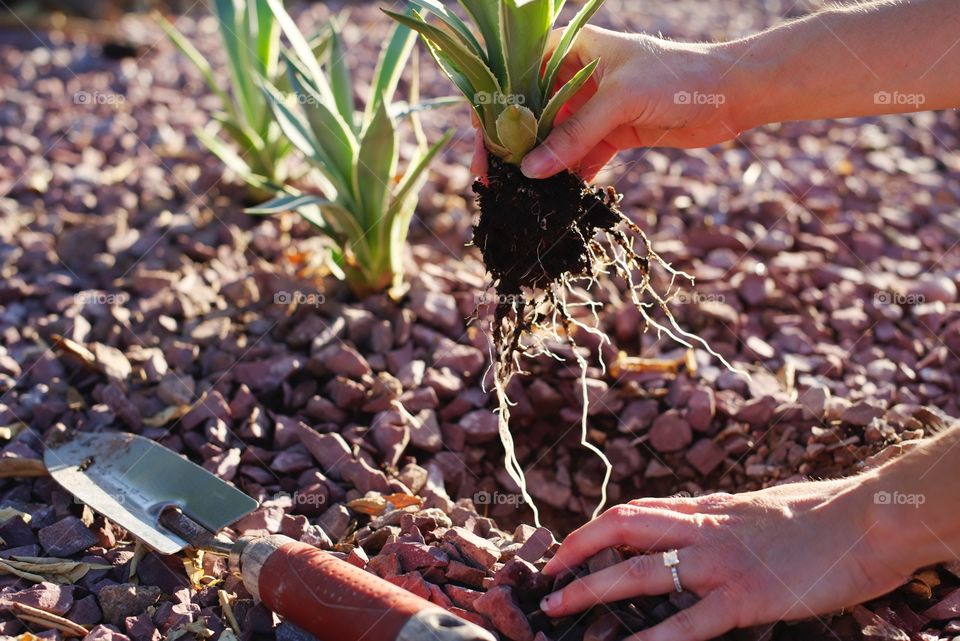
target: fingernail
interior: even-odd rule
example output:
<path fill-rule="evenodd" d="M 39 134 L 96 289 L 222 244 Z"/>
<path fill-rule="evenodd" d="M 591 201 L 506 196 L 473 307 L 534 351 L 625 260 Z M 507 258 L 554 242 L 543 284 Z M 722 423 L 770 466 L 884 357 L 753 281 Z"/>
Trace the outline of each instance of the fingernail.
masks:
<path fill-rule="evenodd" d="M 559 592 L 555 592 L 545 597 L 541 600 L 540 607 L 541 610 L 548 613 L 552 610 L 559 608 L 562 603 L 562 594 Z"/>
<path fill-rule="evenodd" d="M 532 152 L 526 156 L 522 162 L 521 167 L 523 174 L 529 178 L 538 179 L 546 177 L 550 175 L 553 168 L 553 164 L 549 156 L 550 151 L 544 150 L 538 150 Z"/>

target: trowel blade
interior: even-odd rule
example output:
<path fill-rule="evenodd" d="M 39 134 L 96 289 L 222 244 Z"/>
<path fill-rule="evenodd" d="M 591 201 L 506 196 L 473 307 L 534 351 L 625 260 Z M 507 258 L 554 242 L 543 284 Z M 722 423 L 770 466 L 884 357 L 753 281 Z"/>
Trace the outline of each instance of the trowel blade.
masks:
<path fill-rule="evenodd" d="M 160 554 L 174 554 L 189 543 L 158 523 L 160 515 L 167 507 L 177 507 L 194 520 L 214 533 L 254 510 L 259 504 L 239 490 L 209 472 L 150 439 L 132 434 L 116 432 L 78 433 L 46 448 L 43 460 L 53 478 L 80 501 L 122 527 Z"/>

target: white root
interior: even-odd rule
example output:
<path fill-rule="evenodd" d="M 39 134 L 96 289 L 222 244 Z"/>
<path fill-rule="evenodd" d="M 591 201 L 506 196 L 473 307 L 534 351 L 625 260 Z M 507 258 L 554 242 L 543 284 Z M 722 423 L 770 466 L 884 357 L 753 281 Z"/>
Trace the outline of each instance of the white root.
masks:
<path fill-rule="evenodd" d="M 521 373 L 520 357 L 548 356 L 563 362 L 562 357 L 550 349 L 550 341 L 566 342 L 579 366 L 582 403 L 580 444 L 600 458 L 605 467 L 600 499 L 593 513 L 595 519 L 606 505 L 613 466 L 601 449 L 588 440 L 589 397 L 587 383 L 588 363 L 574 339 L 573 330 L 578 329 L 599 338 L 597 355 L 602 371 L 606 373 L 602 346 L 611 342 L 600 326 L 598 310 L 602 303 L 590 299 L 590 292 L 604 274 L 619 274 L 626 284 L 630 301 L 640 313 L 647 327 L 655 329 L 658 337 L 663 334 L 684 347 L 693 348 L 695 344 L 703 348 L 729 370 L 749 377 L 748 373 L 733 366 L 701 337 L 682 329 L 669 308 L 669 302 L 679 293 L 678 279 L 694 284 L 693 276 L 675 268 L 654 251 L 648 238 L 641 229 L 623 216 L 624 225 L 635 235 L 631 239 L 621 230 L 606 231 L 606 242 L 591 240 L 584 242 L 591 259 L 591 273 L 574 276 L 566 276 L 547 290 L 529 294 L 521 307 L 516 304 L 506 318 L 498 318 L 491 334 L 491 366 L 493 370 L 493 385 L 498 403 L 498 431 L 505 453 L 505 470 L 519 488 L 524 500 L 531 507 L 535 525 L 540 526 L 540 513 L 528 490 L 522 465 L 518 459 L 509 425 L 511 402 L 507 394 L 507 387 L 515 374 Z M 650 268 L 655 262 L 671 276 L 663 296 L 656 291 L 651 282 Z M 573 318 L 569 309 L 587 308 L 592 324 Z M 666 323 L 656 320 L 650 312 L 656 307 L 666 316 Z M 637 254 L 633 243 L 638 237 L 642 242 L 645 254 Z M 538 309 L 545 303 L 549 303 L 546 319 L 538 315 Z M 641 273 L 638 281 L 634 274 L 636 268 Z M 577 300 L 568 303 L 568 295 Z M 649 302 L 642 300 L 649 294 Z"/>
<path fill-rule="evenodd" d="M 601 486 L 601 498 L 592 515 L 592 518 L 596 518 L 607 504 L 608 488 L 611 478 L 613 466 L 604 452 L 588 441 L 588 427 L 589 399 L 587 383 L 587 362 L 578 349 L 572 335 L 568 331 L 567 336 L 569 344 L 580 367 L 580 380 L 582 400 L 581 425 L 581 445 L 587 449 L 593 451 L 601 460 L 605 467 L 604 477 Z M 598 329 L 587 326 L 572 318 L 566 310 L 565 296 L 558 303 L 565 317 L 575 325 L 590 333 L 598 333 L 602 341 L 609 342 L 609 337 Z M 602 350 L 597 350 L 602 363 Z M 569 285 L 560 291 L 569 291 Z"/>

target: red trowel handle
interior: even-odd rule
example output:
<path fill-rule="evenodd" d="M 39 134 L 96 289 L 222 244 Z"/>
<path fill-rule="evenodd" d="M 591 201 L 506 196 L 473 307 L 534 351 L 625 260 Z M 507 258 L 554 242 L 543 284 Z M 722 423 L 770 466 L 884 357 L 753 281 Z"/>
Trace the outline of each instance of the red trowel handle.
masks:
<path fill-rule="evenodd" d="M 271 610 L 314 635 L 321 641 L 421 641 L 425 639 L 440 641 L 495 641 L 490 633 L 389 582 L 314 547 L 280 535 L 248 540 L 231 563 L 239 566 L 243 581 L 249 592 Z"/>

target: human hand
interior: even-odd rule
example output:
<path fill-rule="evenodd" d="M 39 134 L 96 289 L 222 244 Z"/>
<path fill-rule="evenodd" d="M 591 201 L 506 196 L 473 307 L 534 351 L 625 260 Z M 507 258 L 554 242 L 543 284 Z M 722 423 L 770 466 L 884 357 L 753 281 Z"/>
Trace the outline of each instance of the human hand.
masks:
<path fill-rule="evenodd" d="M 739 129 L 733 118 L 733 97 L 722 79 L 734 63 L 721 46 L 702 44 L 677 43 L 642 34 L 633 35 L 587 26 L 578 36 L 558 75 L 558 87 L 569 80 L 575 72 L 598 57 L 600 62 L 593 76 L 575 97 L 561 109 L 555 128 L 542 145 L 528 154 L 522 165 L 523 172 L 530 178 L 546 178 L 564 169 L 572 170 L 586 180 L 590 181 L 619 150 L 640 146 L 703 147 L 736 137 Z M 483 148 L 479 146 L 472 167 L 481 175 L 487 159 Z M 554 31 L 551 46 L 557 41 L 560 31 Z"/>
<path fill-rule="evenodd" d="M 630 638 L 637 641 L 699 641 L 714 638 L 731 629 L 776 621 L 804 618 L 833 611 L 879 596 L 901 585 L 914 568 L 877 554 L 864 503 L 872 504 L 872 489 L 861 483 L 863 477 L 825 482 L 797 483 L 739 495 L 715 494 L 697 498 L 643 499 L 613 508 L 568 536 L 543 572 L 555 575 L 576 566 L 607 547 L 623 545 L 651 552 L 678 548 L 680 562 L 677 568 L 682 586 L 702 600 L 661 623 Z M 549 616 L 563 616 L 584 610 L 595 604 L 621 600 L 636 596 L 666 594 L 674 589 L 671 573 L 659 553 L 636 557 L 573 582 L 543 600 L 541 607 Z"/>

